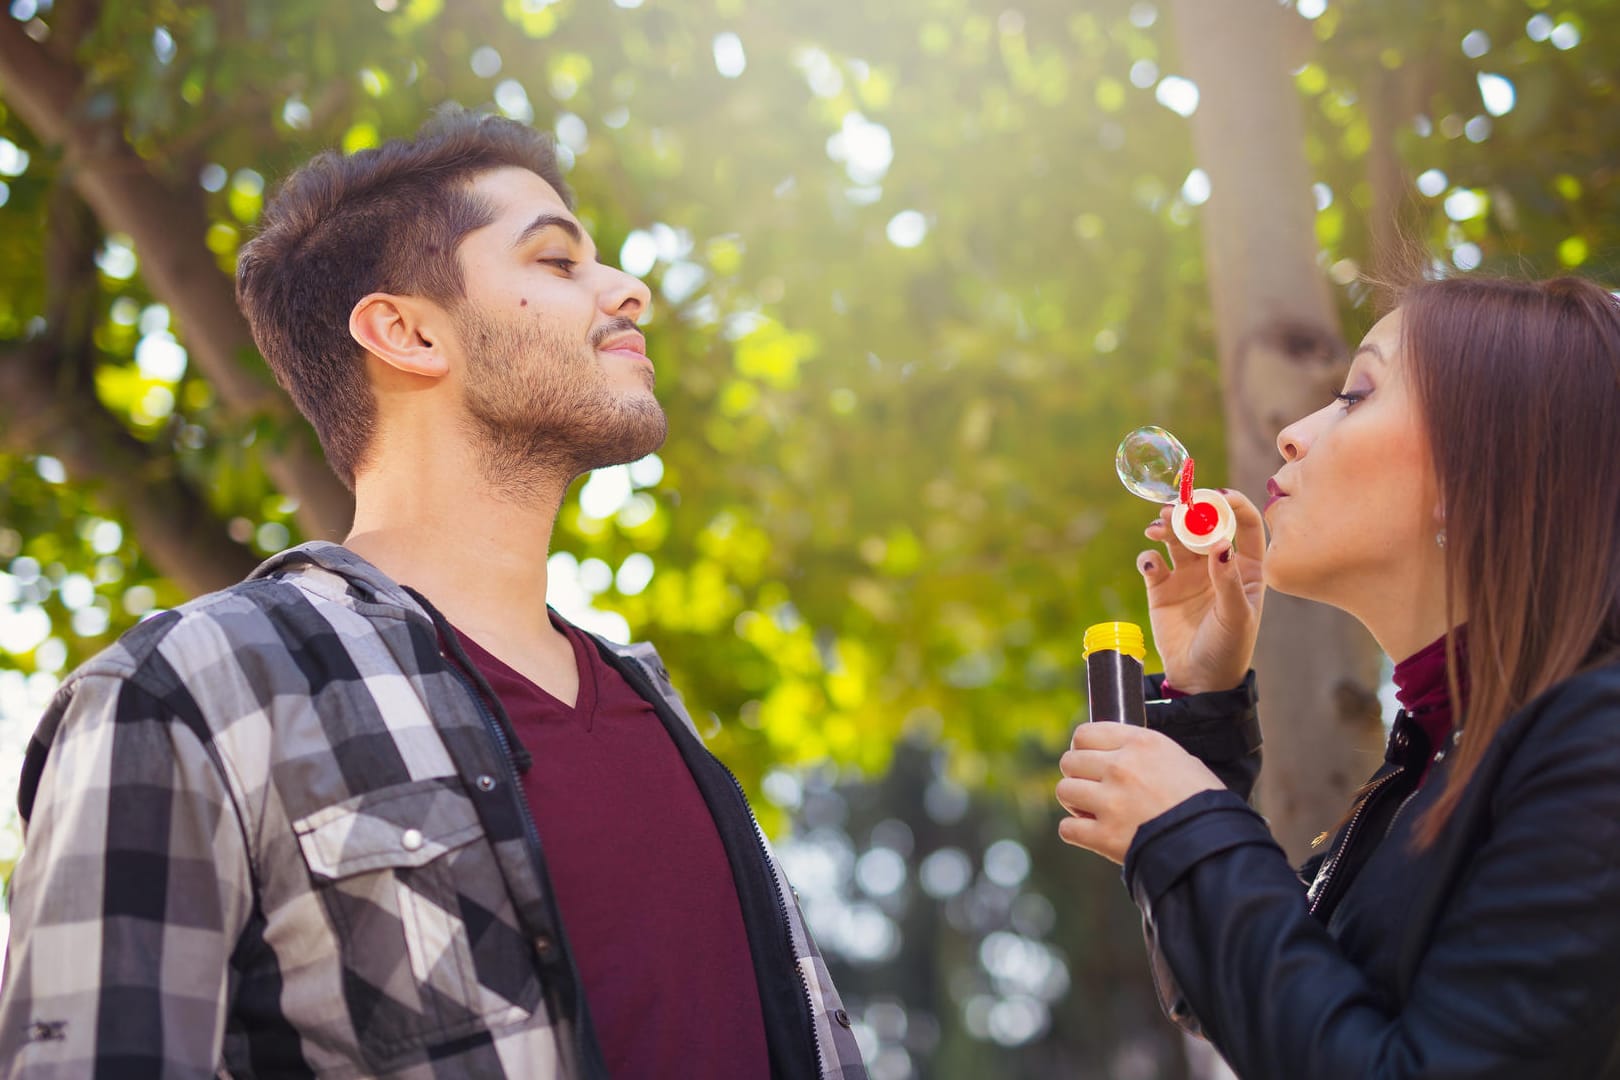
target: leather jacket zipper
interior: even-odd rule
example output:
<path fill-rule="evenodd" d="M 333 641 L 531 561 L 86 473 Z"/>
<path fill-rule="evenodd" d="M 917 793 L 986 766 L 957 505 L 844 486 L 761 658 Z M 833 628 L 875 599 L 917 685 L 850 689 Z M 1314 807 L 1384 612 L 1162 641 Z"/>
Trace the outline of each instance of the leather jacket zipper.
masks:
<path fill-rule="evenodd" d="M 1324 903 L 1335 875 L 1352 843 L 1370 805 L 1377 794 L 1387 785 L 1406 771 L 1402 766 L 1372 783 L 1367 789 L 1345 828 L 1341 841 L 1332 855 L 1318 873 L 1308 892 L 1310 914 L 1316 915 Z"/>
<path fill-rule="evenodd" d="M 1385 833 L 1386 838 L 1392 835 L 1397 823 L 1409 804 L 1415 799 L 1421 788 L 1415 788 L 1401 803 L 1392 817 Z"/>

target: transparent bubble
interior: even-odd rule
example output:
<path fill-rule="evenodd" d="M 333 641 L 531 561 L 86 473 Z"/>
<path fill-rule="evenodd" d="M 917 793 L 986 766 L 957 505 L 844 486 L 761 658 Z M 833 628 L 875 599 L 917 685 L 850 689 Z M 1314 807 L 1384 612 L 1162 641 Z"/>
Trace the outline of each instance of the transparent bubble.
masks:
<path fill-rule="evenodd" d="M 1140 498 L 1160 504 L 1171 504 L 1178 501 L 1181 470 L 1189 455 L 1182 443 L 1168 431 L 1156 426 L 1144 426 L 1129 433 L 1120 443 L 1116 453 L 1116 472 L 1125 487 Z"/>

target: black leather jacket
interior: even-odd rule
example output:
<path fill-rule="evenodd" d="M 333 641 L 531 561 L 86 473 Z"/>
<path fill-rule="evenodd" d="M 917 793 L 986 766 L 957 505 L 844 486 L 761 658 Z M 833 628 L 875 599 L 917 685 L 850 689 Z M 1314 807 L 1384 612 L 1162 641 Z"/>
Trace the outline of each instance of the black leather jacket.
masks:
<path fill-rule="evenodd" d="M 1124 880 L 1142 911 L 1162 998 L 1173 1019 L 1209 1038 L 1243 1080 L 1324 1080 L 1415 1077 L 1496 1080 L 1620 1078 L 1620 664 L 1570 677 L 1509 719 L 1490 746 L 1462 802 L 1433 848 L 1415 852 L 1412 827 L 1443 789 L 1450 762 L 1404 714 L 1397 718 L 1375 786 L 1324 854 L 1296 873 L 1247 799 L 1260 763 L 1252 687 L 1149 705 L 1149 722 L 1211 765 L 1231 790 L 1199 794 L 1139 828 L 1124 863 Z M 1424 759 L 1438 757 L 1426 783 L 1413 793 Z"/>

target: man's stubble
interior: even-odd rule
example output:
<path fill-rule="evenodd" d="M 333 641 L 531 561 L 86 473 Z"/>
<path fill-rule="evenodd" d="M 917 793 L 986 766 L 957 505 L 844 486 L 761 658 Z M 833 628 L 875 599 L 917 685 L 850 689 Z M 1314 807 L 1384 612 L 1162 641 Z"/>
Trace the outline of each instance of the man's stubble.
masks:
<path fill-rule="evenodd" d="M 662 446 L 667 430 L 667 418 L 652 392 L 636 393 L 611 386 L 594 347 L 539 323 L 502 323 L 476 311 L 458 318 L 463 339 L 468 343 L 468 366 L 464 397 L 466 420 L 476 445 L 479 470 L 484 480 L 500 495 L 522 502 L 548 491 L 559 492 L 575 478 L 591 470 L 638 460 Z"/>

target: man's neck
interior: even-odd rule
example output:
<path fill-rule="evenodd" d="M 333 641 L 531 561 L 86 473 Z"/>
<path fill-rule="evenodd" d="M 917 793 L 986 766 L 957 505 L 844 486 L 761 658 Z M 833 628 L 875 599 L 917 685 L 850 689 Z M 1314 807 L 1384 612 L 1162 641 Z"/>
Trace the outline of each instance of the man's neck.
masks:
<path fill-rule="evenodd" d="M 493 495 L 476 471 L 459 473 L 429 464 L 423 469 L 363 477 L 357 485 L 355 525 L 343 544 L 397 581 L 421 592 L 459 629 L 482 641 L 520 649 L 556 638 L 545 608 L 549 542 L 565 484 L 519 501 Z"/>

